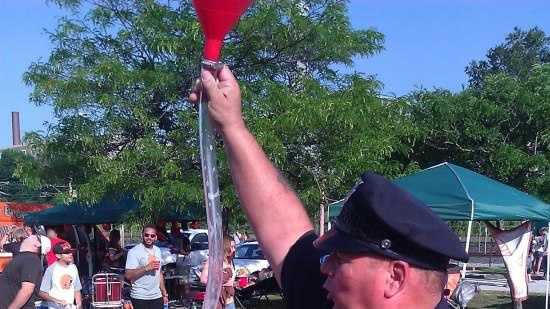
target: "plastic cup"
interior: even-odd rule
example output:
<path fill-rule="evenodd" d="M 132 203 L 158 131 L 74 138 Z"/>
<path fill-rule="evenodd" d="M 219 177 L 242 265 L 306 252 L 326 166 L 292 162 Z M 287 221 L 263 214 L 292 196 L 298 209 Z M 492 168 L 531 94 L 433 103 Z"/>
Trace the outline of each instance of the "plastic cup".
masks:
<path fill-rule="evenodd" d="M 238 283 L 239 287 L 243 288 L 247 286 L 249 282 L 249 281 L 248 277 L 239 277 L 238 279 Z"/>

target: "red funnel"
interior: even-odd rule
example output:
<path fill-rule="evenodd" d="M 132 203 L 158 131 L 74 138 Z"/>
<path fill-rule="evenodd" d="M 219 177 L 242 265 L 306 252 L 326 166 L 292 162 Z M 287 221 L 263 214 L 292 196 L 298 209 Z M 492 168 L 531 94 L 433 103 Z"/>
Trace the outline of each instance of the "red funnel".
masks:
<path fill-rule="evenodd" d="M 205 38 L 205 44 L 203 52 L 203 57 L 208 60 L 215 61 L 219 60 L 222 44 L 226 34 L 228 33 L 251 3 L 253 0 L 193 0 L 193 4 L 197 13 Z"/>

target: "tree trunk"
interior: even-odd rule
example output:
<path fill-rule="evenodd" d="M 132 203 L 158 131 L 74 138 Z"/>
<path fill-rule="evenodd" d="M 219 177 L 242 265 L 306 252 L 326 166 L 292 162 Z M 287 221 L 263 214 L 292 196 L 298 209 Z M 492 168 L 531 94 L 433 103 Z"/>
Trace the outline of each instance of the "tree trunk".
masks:
<path fill-rule="evenodd" d="M 229 233 L 229 226 L 230 212 L 228 208 L 222 208 L 222 232 L 224 236 L 227 235 L 228 237 Z"/>

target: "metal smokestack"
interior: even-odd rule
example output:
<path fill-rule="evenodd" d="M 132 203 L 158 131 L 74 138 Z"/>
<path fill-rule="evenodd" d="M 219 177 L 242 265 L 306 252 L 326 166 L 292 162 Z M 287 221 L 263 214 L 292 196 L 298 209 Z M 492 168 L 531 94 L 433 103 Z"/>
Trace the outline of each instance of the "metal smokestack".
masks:
<path fill-rule="evenodd" d="M 12 117 L 12 140 L 13 146 L 21 146 L 20 124 L 19 116 L 19 112 L 13 112 L 11 113 Z"/>

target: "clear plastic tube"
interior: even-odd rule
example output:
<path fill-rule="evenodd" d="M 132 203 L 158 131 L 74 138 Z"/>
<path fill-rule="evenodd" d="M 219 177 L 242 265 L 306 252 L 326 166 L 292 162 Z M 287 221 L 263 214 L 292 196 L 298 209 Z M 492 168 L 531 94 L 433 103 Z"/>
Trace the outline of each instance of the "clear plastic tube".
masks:
<path fill-rule="evenodd" d="M 218 171 L 216 165 L 215 138 L 213 133 L 211 121 L 208 112 L 208 104 L 201 88 L 199 99 L 199 135 L 200 143 L 201 165 L 203 181 L 204 199 L 207 213 L 208 233 L 209 248 L 208 259 L 208 275 L 205 298 L 202 309 L 215 309 L 219 299 L 223 282 L 223 247 L 222 218 L 220 204 L 220 195 L 218 179 Z M 201 65 L 205 69 L 213 71 L 215 77 L 221 67 L 220 63 L 203 60 Z"/>

